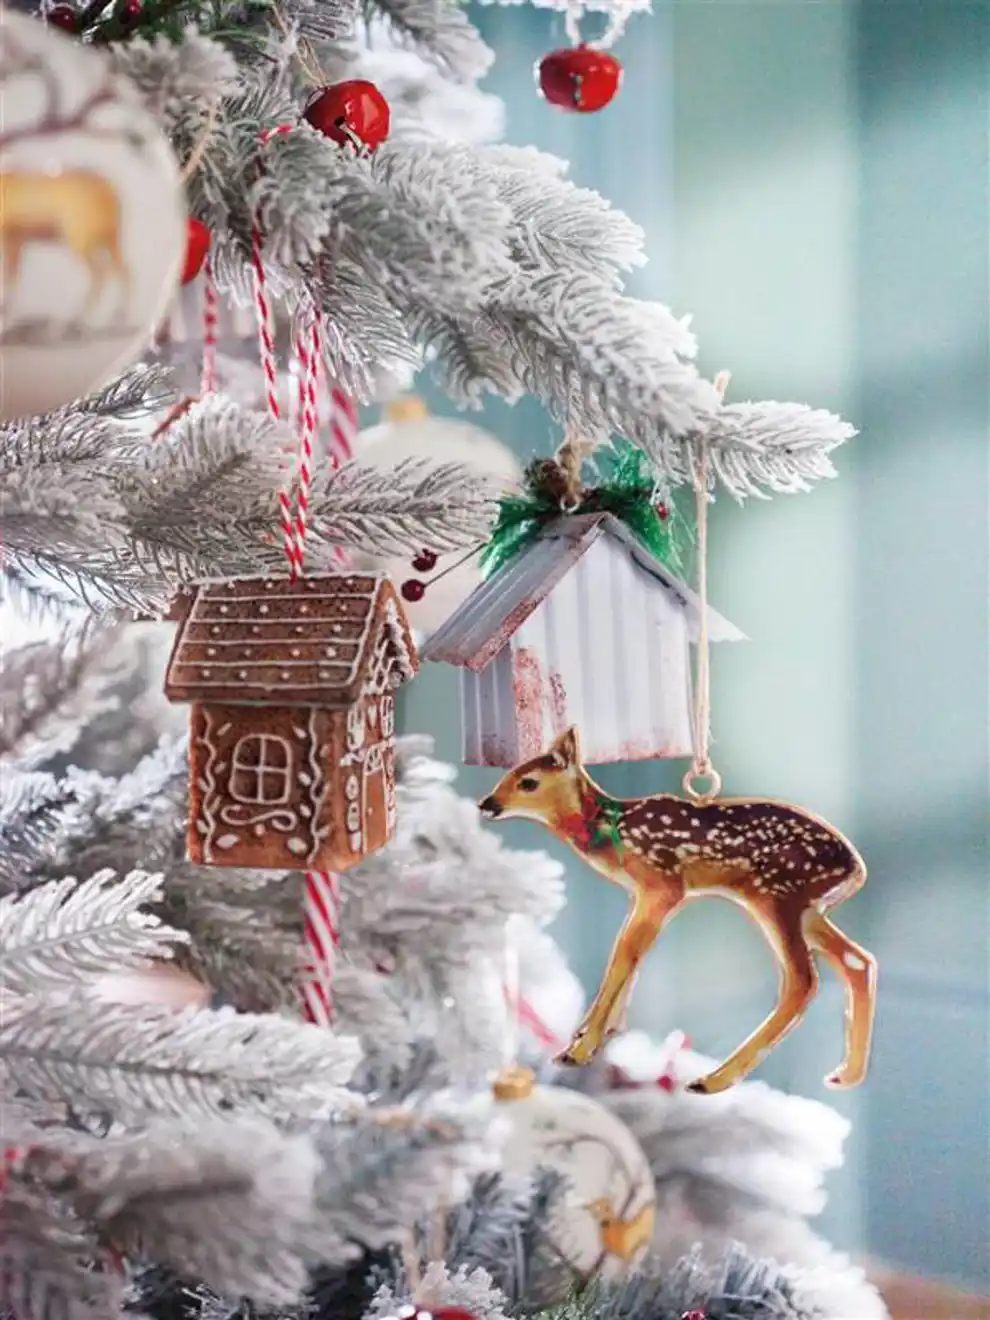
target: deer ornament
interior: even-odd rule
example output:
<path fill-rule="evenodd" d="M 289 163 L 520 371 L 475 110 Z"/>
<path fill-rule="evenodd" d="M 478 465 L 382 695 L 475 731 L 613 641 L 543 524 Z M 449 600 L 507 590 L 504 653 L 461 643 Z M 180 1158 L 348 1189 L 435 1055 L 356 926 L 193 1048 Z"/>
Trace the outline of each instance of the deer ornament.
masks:
<path fill-rule="evenodd" d="M 606 878 L 627 890 L 632 900 L 597 994 L 570 1044 L 558 1057 L 558 1062 L 576 1065 L 590 1064 L 611 1036 L 623 1028 L 628 998 L 640 963 L 667 922 L 687 901 L 711 895 L 737 902 L 761 928 L 780 966 L 780 998 L 772 1013 L 722 1064 L 687 1088 L 698 1093 L 721 1092 L 748 1075 L 799 1020 L 816 993 L 819 980 L 813 955 L 820 954 L 844 981 L 846 1001 L 845 1058 L 825 1082 L 834 1089 L 855 1086 L 865 1078 L 875 1009 L 876 960 L 831 923 L 829 910 L 859 890 L 867 877 L 864 863 L 850 843 L 824 820 L 800 808 L 761 798 L 691 799 L 665 794 L 639 799 L 617 799 L 606 794 L 582 767 L 577 730 L 572 728 L 557 738 L 548 751 L 508 771 L 479 806 L 488 819 L 526 818 L 540 822 Z"/>

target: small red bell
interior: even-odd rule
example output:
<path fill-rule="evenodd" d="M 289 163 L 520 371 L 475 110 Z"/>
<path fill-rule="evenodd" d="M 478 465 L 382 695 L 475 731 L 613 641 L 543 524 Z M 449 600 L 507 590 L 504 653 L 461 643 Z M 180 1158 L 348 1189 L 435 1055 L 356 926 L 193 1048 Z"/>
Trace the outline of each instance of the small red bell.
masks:
<path fill-rule="evenodd" d="M 185 260 L 181 280 L 182 285 L 190 284 L 199 274 L 204 264 L 211 242 L 211 232 L 207 226 L 195 217 L 187 217 L 187 242 Z"/>
<path fill-rule="evenodd" d="M 71 34 L 79 32 L 79 14 L 73 6 L 68 4 L 56 4 L 50 8 L 44 16 L 44 21 L 49 25 Z"/>
<path fill-rule="evenodd" d="M 359 145 L 373 151 L 387 139 L 390 127 L 390 109 L 387 100 L 372 82 L 364 80 L 350 80 L 323 88 L 306 108 L 303 117 L 317 130 L 341 145 Z"/>
<path fill-rule="evenodd" d="M 619 88 L 623 71 L 618 60 L 607 51 L 599 50 L 582 44 L 576 47 L 557 50 L 543 57 L 536 69 L 537 80 L 541 93 L 550 104 L 567 110 L 586 113 L 600 110 L 611 102 Z"/>

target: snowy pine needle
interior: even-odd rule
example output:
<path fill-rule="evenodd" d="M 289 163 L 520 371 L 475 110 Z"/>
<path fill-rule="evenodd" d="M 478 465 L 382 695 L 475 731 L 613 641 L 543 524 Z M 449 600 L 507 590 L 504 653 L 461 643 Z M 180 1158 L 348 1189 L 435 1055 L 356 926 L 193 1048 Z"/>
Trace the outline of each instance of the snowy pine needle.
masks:
<path fill-rule="evenodd" d="M 162 898 L 162 876 L 132 872 L 121 880 L 107 869 L 78 884 L 73 878 L 48 883 L 19 898 L 0 898 L 0 928 L 3 934 L 3 957 L 0 963 L 0 984 L 19 994 L 49 992 L 100 980 L 113 970 L 138 966 L 152 957 L 170 957 L 172 945 L 189 939 L 185 933 L 171 930 L 143 907 Z"/>
<path fill-rule="evenodd" d="M 0 1058 L 25 1094 L 40 1100 L 63 1101 L 82 1113 L 108 1113 L 124 1124 L 140 1122 L 153 1115 L 223 1114 L 236 1106 L 240 1111 L 281 1116 L 322 1116 L 357 1099 L 344 1089 L 360 1054 L 357 1043 L 313 1026 L 267 1015 L 238 1015 L 229 1010 L 173 1010 L 147 1005 L 126 1007 L 78 994 L 19 999 L 7 994 L 0 1005 Z"/>

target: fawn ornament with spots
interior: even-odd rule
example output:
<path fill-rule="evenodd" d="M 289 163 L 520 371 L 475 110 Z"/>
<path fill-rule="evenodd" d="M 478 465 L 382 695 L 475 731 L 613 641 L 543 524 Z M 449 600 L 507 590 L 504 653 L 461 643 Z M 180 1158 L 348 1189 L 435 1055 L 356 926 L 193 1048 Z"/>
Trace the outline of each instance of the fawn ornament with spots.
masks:
<path fill-rule="evenodd" d="M 826 1080 L 830 1087 L 843 1088 L 860 1084 L 867 1071 L 876 995 L 876 961 L 834 925 L 827 912 L 859 890 L 867 877 L 864 863 L 852 845 L 834 828 L 805 809 L 761 798 L 685 798 L 665 794 L 639 799 L 616 799 L 596 785 L 581 763 L 577 730 L 569 729 L 545 752 L 508 771 L 479 806 L 488 819 L 528 818 L 544 825 L 606 878 L 628 890 L 633 904 L 617 937 L 599 991 L 559 1063 L 590 1064 L 612 1035 L 623 1029 L 627 1003 L 639 964 L 669 919 L 689 900 L 711 895 L 737 902 L 762 929 L 781 969 L 779 1001 L 767 1019 L 723 1063 L 688 1088 L 704 1094 L 725 1090 L 751 1072 L 802 1016 L 816 993 L 819 980 L 813 955 L 821 954 L 844 982 L 846 1002 L 845 1059 Z"/>

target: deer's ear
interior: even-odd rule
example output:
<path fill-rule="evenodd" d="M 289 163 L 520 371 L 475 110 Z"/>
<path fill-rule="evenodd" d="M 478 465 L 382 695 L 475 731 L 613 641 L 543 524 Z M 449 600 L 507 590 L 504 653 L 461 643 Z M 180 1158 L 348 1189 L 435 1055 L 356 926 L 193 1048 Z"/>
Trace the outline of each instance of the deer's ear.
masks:
<path fill-rule="evenodd" d="M 577 729 L 572 727 L 556 739 L 551 748 L 551 753 L 555 761 L 563 768 L 568 768 L 578 764 L 580 757 Z"/>

